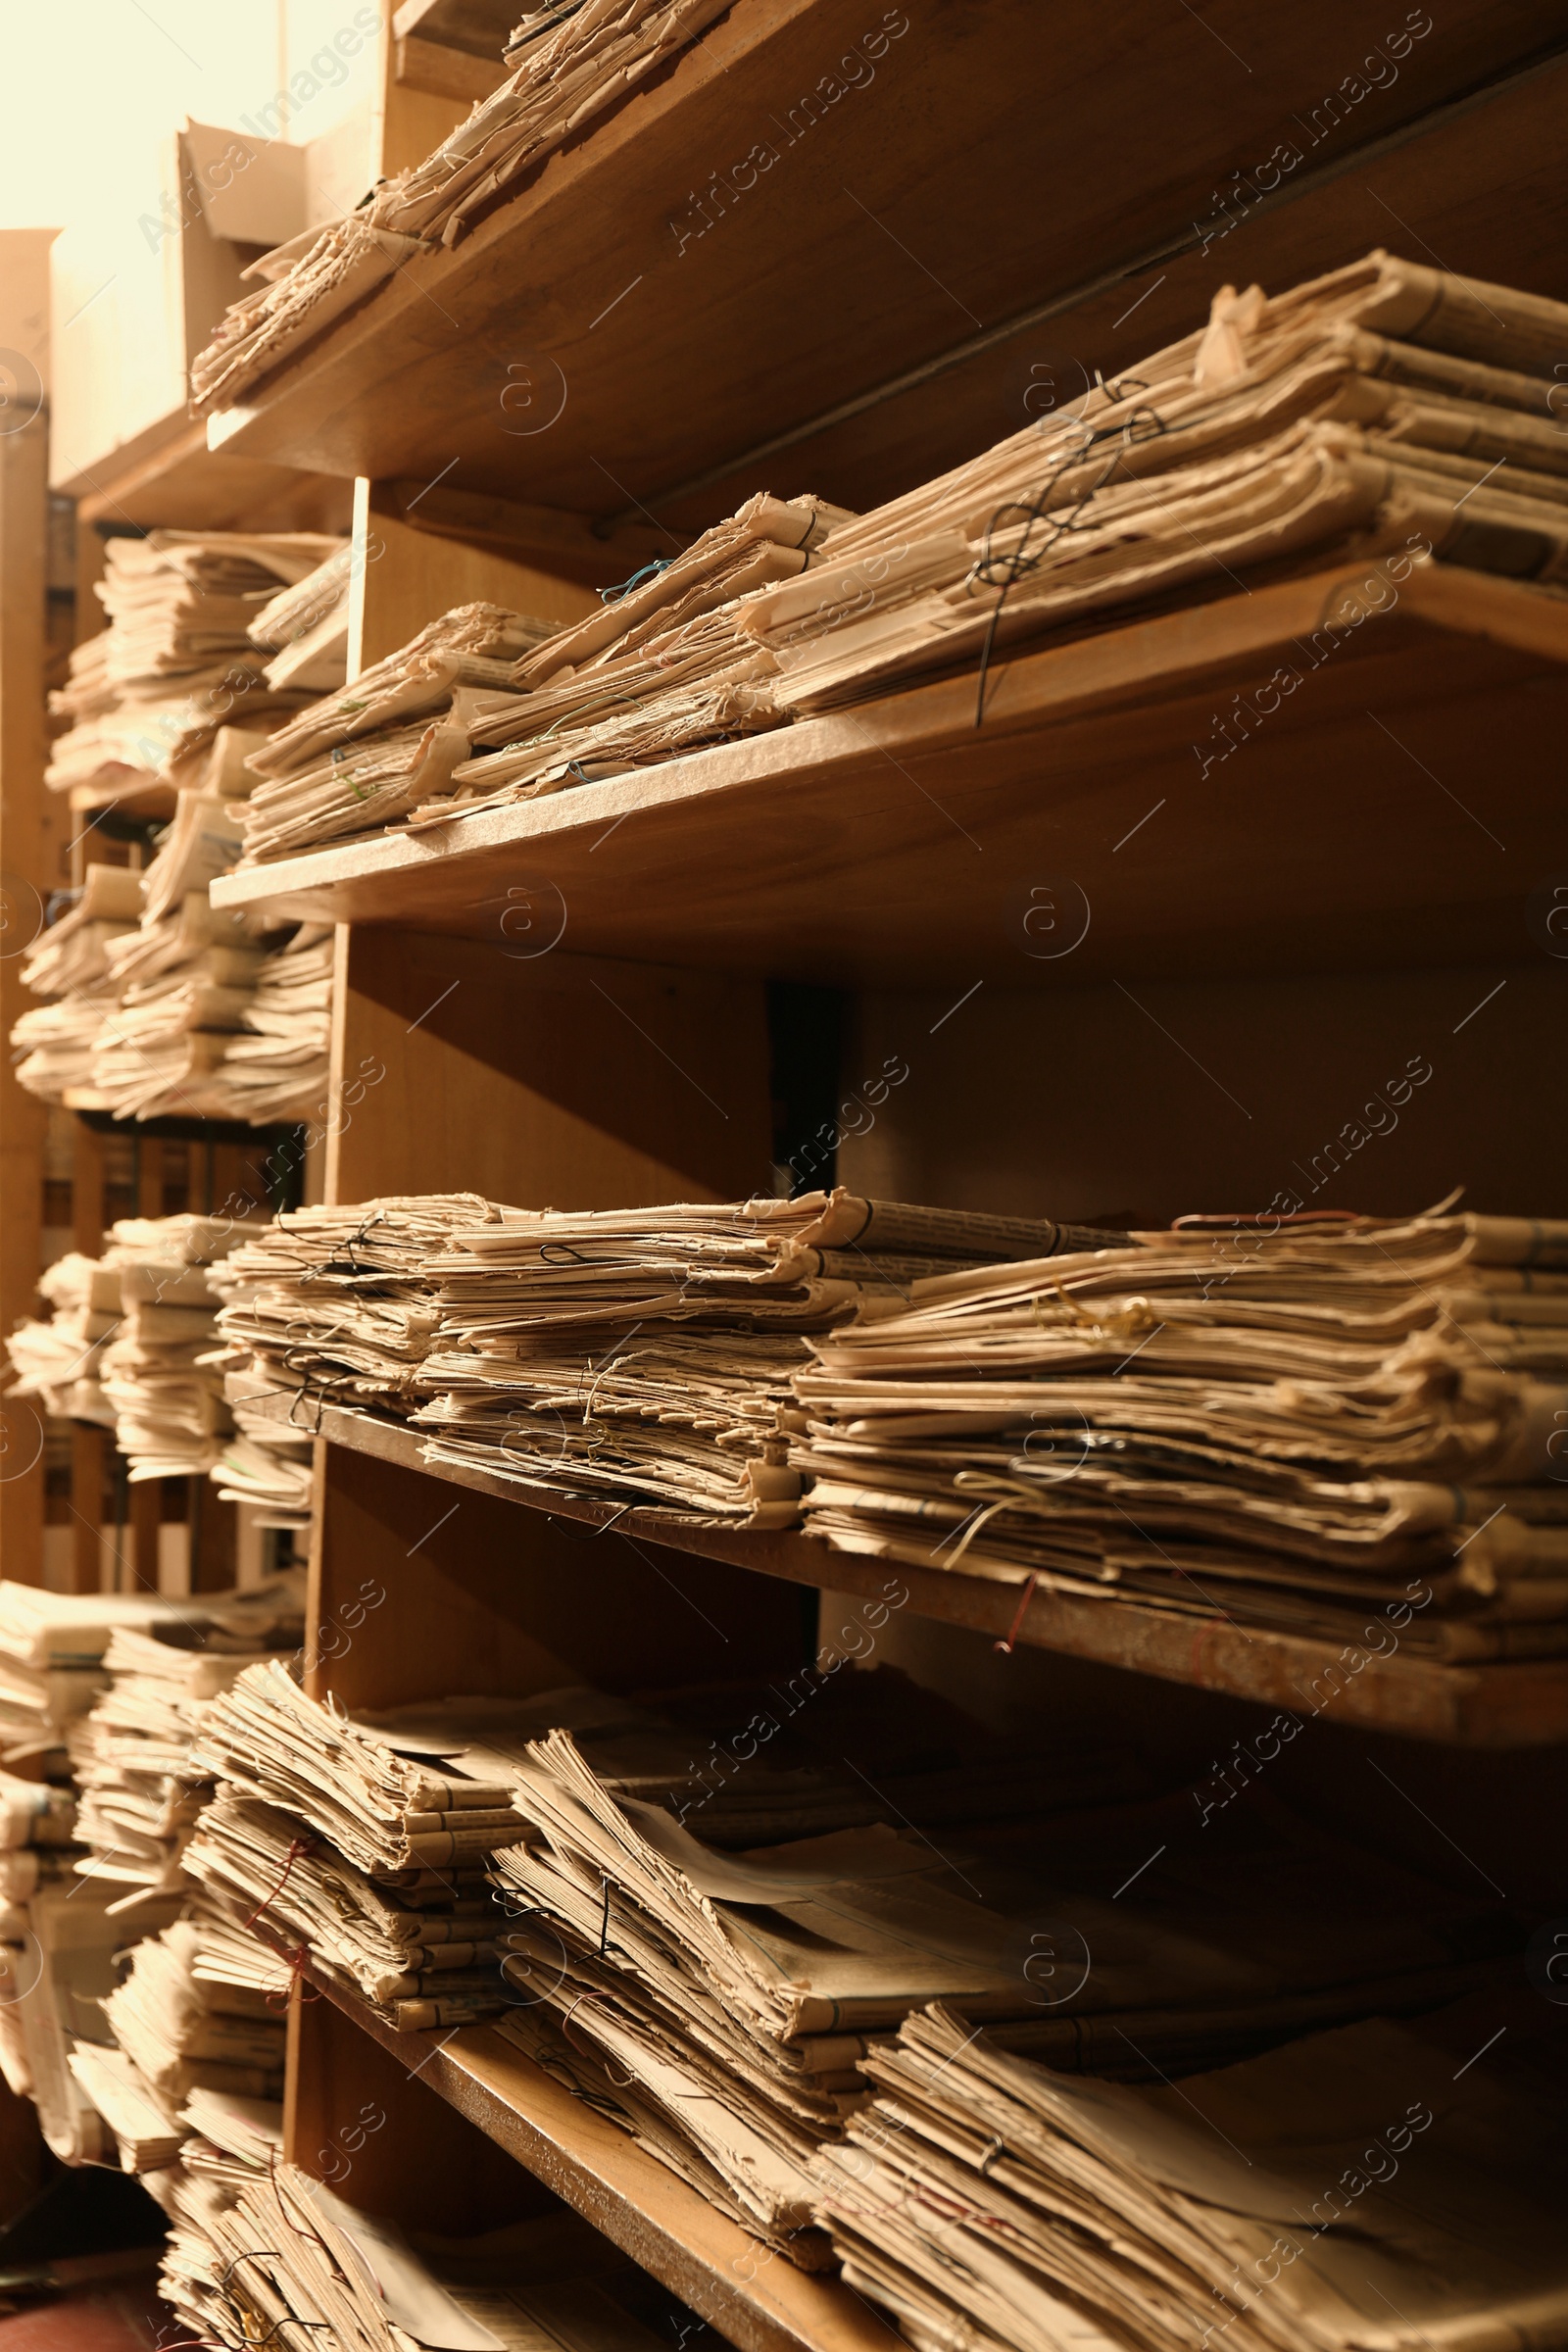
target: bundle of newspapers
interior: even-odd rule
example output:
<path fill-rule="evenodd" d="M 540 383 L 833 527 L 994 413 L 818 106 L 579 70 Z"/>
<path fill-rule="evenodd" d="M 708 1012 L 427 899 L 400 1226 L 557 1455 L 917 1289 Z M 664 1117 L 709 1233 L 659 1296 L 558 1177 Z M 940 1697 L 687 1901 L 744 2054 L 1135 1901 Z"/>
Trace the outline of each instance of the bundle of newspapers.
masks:
<path fill-rule="evenodd" d="M 46 2144 L 65 2162 L 114 2161 L 113 2145 L 98 2111 L 71 2070 L 71 2054 L 79 2045 L 111 2043 L 102 2004 L 115 1985 L 117 1952 L 136 1936 L 171 1924 L 180 1907 L 177 1894 L 152 1898 L 129 1931 L 111 1907 L 122 1889 L 112 1881 L 98 1881 L 75 1815 L 68 1752 L 84 1717 L 112 1681 L 103 1660 L 117 1632 L 178 1627 L 188 1606 L 149 1595 L 65 1594 L 7 1582 L 0 1585 L 0 1733 L 5 1758 L 43 1774 L 10 1809 L 16 1842 L 0 1855 L 0 1891 L 5 1913 L 0 1942 L 0 2062 L 12 2085 L 35 2101 Z"/>
<path fill-rule="evenodd" d="M 251 1506 L 257 1526 L 297 1532 L 309 1526 L 313 1502 L 310 1433 L 226 1395 L 216 1319 L 224 1252 L 243 1247 L 262 1223 L 186 1214 L 165 1219 L 123 1219 L 111 1228 L 111 1247 L 99 1260 L 73 1251 L 44 1272 L 39 1287 L 56 1309 L 50 1318 L 20 1323 L 5 1342 L 14 1375 L 10 1393 L 38 1397 L 47 1413 L 66 1419 L 94 1421 L 113 1430 L 132 1482 L 176 1475 L 207 1475 L 224 1499 Z"/>
<path fill-rule="evenodd" d="M 195 1765 L 219 1784 L 217 1796 L 202 1815 L 182 1860 L 226 1917 L 259 1931 L 298 1968 L 308 1964 L 369 2001 L 400 2031 L 464 2024 L 494 2014 L 504 2003 L 486 1869 L 495 1851 L 527 1831 L 507 1785 L 408 1754 L 304 1695 L 282 1663 L 252 1666 L 206 1711 L 194 1750 Z"/>
<path fill-rule="evenodd" d="M 829 2249 L 813 2223 L 813 2158 L 865 2101 L 860 2062 L 915 2009 L 940 1998 L 994 2026 L 1007 2045 L 1072 2071 L 1150 2082 L 1210 2066 L 1333 2022 L 1427 2008 L 1502 1978 L 1520 1936 L 1501 1905 L 1455 1895 L 1314 1827 L 1255 1788 L 1248 1802 L 1196 1823 L 1192 1790 L 1133 1797 L 1111 1759 L 1080 1756 L 1057 1777 L 1060 1743 L 1011 1761 L 1016 1793 L 1000 1804 L 975 1726 L 956 1771 L 906 1771 L 885 1715 L 832 1723 L 842 1779 L 860 1783 L 851 1828 L 800 1818 L 797 1770 L 777 1770 L 763 1730 L 726 1791 L 747 1825 L 668 1786 L 668 1740 L 582 1692 L 536 1700 L 536 1719 L 561 1721 L 524 1744 L 494 1732 L 471 1753 L 507 1767 L 534 1833 L 498 1856 L 493 1873 L 513 1915 L 503 1934 L 514 2002 L 499 2030 L 749 2230 L 808 2270 L 826 2263 Z"/>
<path fill-rule="evenodd" d="M 142 538 L 113 538 L 106 544 L 106 577 L 96 586 L 111 625 L 75 649 L 69 683 L 52 698 L 52 709 L 72 723 L 54 746 L 46 780 L 54 790 L 80 789 L 94 800 L 111 800 L 164 781 L 170 762 L 211 740 L 218 727 L 244 712 L 242 723 L 272 724 L 303 699 L 303 688 L 275 687 L 266 675 L 270 653 L 249 636 L 250 624 L 283 588 L 295 587 L 338 551 L 342 542 L 319 534 L 242 534 L 160 529 Z"/>
<path fill-rule="evenodd" d="M 182 792 L 171 840 L 146 873 L 109 866 L 90 866 L 78 906 L 43 933 L 21 975 L 35 994 L 61 989 L 59 1001 L 28 1009 L 12 1027 L 20 1083 L 46 1099 L 59 1100 L 74 1089 L 122 1118 L 207 1117 L 263 1125 L 307 1114 L 323 1095 L 328 1072 L 332 950 L 329 925 L 289 926 L 261 934 L 244 917 L 213 908 L 206 885 L 238 855 L 238 836 L 213 832 L 201 810 L 204 794 Z M 160 869 L 170 859 L 185 867 L 190 886 L 168 896 Z M 159 913 L 144 896 L 158 886 Z"/>
<path fill-rule="evenodd" d="M 1410 1218 L 1210 1218 L 1050 1264 L 922 1280 L 906 1308 L 811 1340 L 815 1363 L 793 1384 L 809 1431 L 793 1458 L 808 1479 L 807 1527 L 839 1548 L 1091 1598 L 1121 1600 L 1196 1623 L 1223 1620 L 1446 1659 L 1568 1655 L 1568 1494 L 1560 1445 L 1568 1411 L 1568 1222 L 1438 1212 Z"/>
<path fill-rule="evenodd" d="M 304 1641 L 304 1572 L 296 1569 L 261 1587 L 223 1595 L 193 1595 L 178 1604 L 178 1614 L 114 1628 L 102 1663 L 111 1686 L 68 1730 L 67 1742 L 79 1798 L 75 1836 L 87 1850 L 80 1869 L 111 1896 L 111 1909 L 133 1919 L 148 1898 L 194 1893 L 194 1884 L 182 1871 L 182 1857 L 201 1808 L 214 1792 L 192 1758 L 205 1709 L 248 1668 L 274 1654 L 295 1655 Z"/>
<path fill-rule="evenodd" d="M 411 643 L 362 672 L 342 692 L 324 699 L 250 752 L 244 797 L 230 806 L 229 817 L 240 829 L 247 865 L 382 828 L 448 786 L 453 770 L 468 757 L 475 729 L 493 710 L 510 705 L 520 660 L 551 636 L 551 625 L 486 603 L 458 607 L 422 629 Z"/>
<path fill-rule="evenodd" d="M 725 0 L 581 0 L 581 4 L 528 11 L 505 52 L 513 71 L 424 163 L 380 183 L 367 203 L 328 227 L 306 231 L 250 268 L 260 290 L 230 307 L 211 343 L 191 364 L 192 396 L 203 407 L 224 405 L 364 299 L 402 264 L 424 250 L 454 242 L 480 210 L 517 176 L 688 44 L 724 12 Z"/>
<path fill-rule="evenodd" d="M 1555 368 L 1568 332 L 1568 306 L 1378 252 L 1269 299 L 1257 286 L 1216 294 L 1207 325 L 964 465 L 833 533 L 809 578 L 752 598 L 739 625 L 779 663 L 774 699 L 797 716 L 839 707 L 1056 629 L 1102 623 L 1127 608 L 1223 597 L 1269 579 L 1344 564 L 1385 565 L 1396 583 L 1434 560 L 1550 586 L 1568 574 L 1568 451 L 1551 406 Z"/>
<path fill-rule="evenodd" d="M 598 612 L 558 632 L 518 668 L 519 693 L 473 728 L 474 757 L 454 770 L 449 795 L 414 811 L 414 826 L 595 780 L 783 725 L 790 715 L 770 692 L 777 663 L 741 626 L 752 599 L 772 584 L 813 577 L 831 533 L 854 517 L 810 494 L 784 501 L 760 492 L 672 559 L 637 575 Z"/>
<path fill-rule="evenodd" d="M 22 983 L 34 995 L 47 1000 L 20 1014 L 10 1036 L 19 1084 L 46 1100 L 60 1101 L 69 1090 L 91 1087 L 97 1040 L 120 999 L 122 983 L 110 950 L 135 938 L 142 907 L 142 874 L 127 867 L 91 863 L 75 903 L 42 932 L 21 966 Z"/>
<path fill-rule="evenodd" d="M 221 1280 L 231 1298 L 220 1320 L 231 1360 L 230 1396 L 271 1388 L 394 1408 L 430 1436 L 424 1456 L 624 1504 L 646 1501 L 699 1520 L 764 1527 L 795 1523 L 800 1481 L 787 1462 L 791 1374 L 806 1360 L 802 1335 L 847 1318 L 862 1301 L 897 1306 L 913 1278 L 943 1268 L 1039 1256 L 1117 1238 L 1054 1223 L 865 1200 L 840 1190 L 830 1196 L 578 1213 L 507 1210 L 461 1196 L 294 1212 L 232 1257 Z"/>
<path fill-rule="evenodd" d="M 173 2166 L 194 2130 L 184 2114 L 197 2092 L 272 2104 L 281 2101 L 286 2034 L 284 2007 L 292 1980 L 287 1966 L 225 1921 L 197 1905 L 193 1915 L 179 1919 L 134 1946 L 124 1976 L 102 2003 L 109 2043 L 78 2041 L 69 2057 L 72 2074 L 113 2135 L 122 2170 L 144 2176 Z"/>
<path fill-rule="evenodd" d="M 197 2342 L 215 2347 L 329 2345 L 337 2352 L 414 2352 L 416 2347 L 462 2347 L 464 2352 L 657 2352 L 662 2340 L 628 2308 L 644 2299 L 645 2280 L 589 2224 L 561 2209 L 474 2237 L 444 2238 L 348 2204 L 330 2185 L 281 2159 L 280 2134 L 259 2104 L 196 2093 L 189 2112 L 210 2135 L 186 2141 L 180 2171 L 170 2177 L 164 2198 L 174 2224 L 164 2257 L 160 2289 Z M 390 2119 L 373 2097 L 342 2119 L 322 2159 L 331 2180 L 348 2180 L 355 2155 Z"/>
<path fill-rule="evenodd" d="M 864 2063 L 878 2095 L 817 2160 L 818 2211 L 854 2291 L 892 2314 L 915 2352 L 1030 2352 L 1069 2344 L 1093 2352 L 1236 2345 L 1238 2352 L 1432 2352 L 1433 2345 L 1568 2341 L 1568 2252 L 1560 2223 L 1567 2177 L 1541 2001 L 1535 2017 L 1494 1997 L 1466 1999 L 1416 2024 L 1376 2019 L 1324 2033 L 1179 2084 L 1129 2085 L 1080 2080 L 1011 2056 L 966 2018 L 941 2005 L 914 2016 Z"/>
<path fill-rule="evenodd" d="M 203 1359 L 213 1350 L 218 1298 L 208 1283 L 212 1268 L 245 1232 L 237 1220 L 185 1213 L 167 1218 L 120 1220 L 111 1228 L 110 1248 L 99 1260 L 73 1253 L 45 1273 L 40 1286 L 57 1307 L 48 1323 L 25 1322 L 8 1337 L 16 1394 L 38 1396 L 50 1412 L 107 1422 L 115 1428 L 117 1446 L 128 1458 L 131 1481 L 209 1472 L 229 1425 L 220 1374 Z"/>

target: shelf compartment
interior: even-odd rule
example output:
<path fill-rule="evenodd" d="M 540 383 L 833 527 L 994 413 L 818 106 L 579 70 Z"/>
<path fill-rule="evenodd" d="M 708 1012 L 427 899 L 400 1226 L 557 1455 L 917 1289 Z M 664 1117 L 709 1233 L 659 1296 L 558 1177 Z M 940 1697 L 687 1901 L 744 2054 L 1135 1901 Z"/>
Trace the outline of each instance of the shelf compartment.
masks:
<path fill-rule="evenodd" d="M 1369 573 L 1341 567 L 1044 647 L 994 668 L 978 732 L 973 672 L 647 769 L 413 833 L 395 832 L 227 875 L 212 885 L 215 906 L 464 935 L 504 947 L 503 922 L 535 898 L 567 951 L 862 985 L 1038 985 L 1116 976 L 1515 959 L 1528 953 L 1521 891 L 1563 861 L 1557 765 L 1568 710 L 1568 603 L 1485 575 L 1433 565 L 1410 575 L 1393 607 L 1334 635 L 1326 627 Z M 1074 952 L 1046 959 L 1023 925 L 1032 888 L 1064 879 L 1085 895 L 1090 926 Z M 1201 769 L 1240 695 L 1253 708 L 1249 739 Z M 1259 718 L 1254 697 L 1285 666 L 1300 681 Z"/>
<path fill-rule="evenodd" d="M 1218 1621 L 1170 1616 L 1121 1600 L 1083 1599 L 838 1551 L 799 1532 L 756 1532 L 701 1527 L 652 1508 L 630 1511 L 478 1468 L 426 1462 L 420 1432 L 369 1413 L 310 1398 L 307 1408 L 281 1396 L 246 1406 L 343 1448 L 527 1509 L 796 1583 L 887 1603 L 889 1585 L 905 1587 L 913 1613 L 975 1632 L 1302 1714 L 1416 1739 L 1486 1748 L 1531 1747 L 1568 1741 L 1568 1660 L 1451 1666 L 1426 1660 L 1360 1653 L 1362 1664 L 1348 1670 L 1342 1645 Z"/>
<path fill-rule="evenodd" d="M 1562 103 L 1563 5 L 1459 0 L 1435 38 L 1411 38 L 1353 108 L 1340 92 L 1366 53 L 1366 21 L 1352 0 L 1328 0 L 1303 23 L 1245 0 L 1212 17 L 1180 10 L 1142 25 L 1136 86 L 1091 0 L 1041 13 L 1031 0 L 883 10 L 857 0 L 746 0 L 539 164 L 455 247 L 421 255 L 211 421 L 225 451 L 380 480 L 451 466 L 452 487 L 510 493 L 611 518 L 648 509 L 677 531 L 710 520 L 750 489 L 810 487 L 861 509 L 970 454 L 1093 378 L 1134 363 L 1198 324 L 1222 280 L 1281 287 L 1382 245 L 1543 293 L 1561 294 L 1565 193 L 1545 159 Z M 998 203 L 997 158 L 1029 193 Z M 520 430 L 517 386 L 539 401 Z M 1266 170 L 1284 141 L 1297 160 Z"/>

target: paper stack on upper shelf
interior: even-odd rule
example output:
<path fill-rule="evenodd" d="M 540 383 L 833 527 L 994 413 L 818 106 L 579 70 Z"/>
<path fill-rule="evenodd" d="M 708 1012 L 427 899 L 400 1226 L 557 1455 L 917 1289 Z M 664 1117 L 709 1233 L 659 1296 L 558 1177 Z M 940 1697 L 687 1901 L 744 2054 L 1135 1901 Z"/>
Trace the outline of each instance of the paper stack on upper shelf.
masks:
<path fill-rule="evenodd" d="M 247 797 L 230 811 L 242 828 L 246 864 L 291 855 L 311 846 L 379 829 L 447 786 L 454 768 L 467 758 L 476 725 L 511 701 L 518 661 L 552 636 L 552 625 L 483 602 L 456 608 L 420 631 L 409 644 L 360 673 L 350 688 L 324 700 L 254 750 L 247 763 Z"/>
<path fill-rule="evenodd" d="M 815 1363 L 794 1383 L 811 1432 L 795 1460 L 808 1479 L 808 1528 L 841 1548 L 1173 1613 L 1372 1644 L 1375 1651 L 1452 1659 L 1568 1654 L 1568 1490 L 1558 1456 L 1568 1406 L 1568 1221 L 1434 1213 L 1410 1219 L 1200 1219 L 1117 1249 L 1031 1267 L 925 1280 L 903 1311 L 811 1341 Z"/>
<path fill-rule="evenodd" d="M 1568 306 L 1378 252 L 1270 299 L 1257 286 L 1216 294 L 1207 325 L 998 446 L 834 533 L 807 589 L 788 585 L 752 600 L 740 625 L 778 660 L 777 701 L 797 714 L 829 710 L 1042 634 L 1158 600 L 1202 601 L 1271 578 L 1346 562 L 1385 574 L 1371 601 L 1389 604 L 1415 563 L 1439 561 L 1550 585 L 1568 575 L 1568 450 L 1549 401 L 1568 328 Z"/>
<path fill-rule="evenodd" d="M 785 724 L 790 716 L 770 693 L 777 664 L 740 626 L 750 600 L 772 583 L 798 580 L 814 566 L 831 532 L 855 520 L 847 512 L 808 494 L 787 502 L 760 493 L 670 561 L 647 567 L 590 617 L 560 630 L 518 668 L 522 693 L 473 728 L 475 757 L 454 770 L 449 794 L 415 811 L 413 823 L 441 822 L 455 811 L 538 796 Z"/>
<path fill-rule="evenodd" d="M 228 1913 L 254 1920 L 297 1954 L 374 2002 L 402 2030 L 466 2023 L 496 2013 L 505 2000 L 484 1869 L 497 1848 L 527 1831 L 507 1786 L 412 1757 L 305 1696 L 280 1664 L 251 1667 L 208 1709 L 194 1752 L 196 1763 L 220 1785 L 185 1853 L 185 1866 Z"/>
<path fill-rule="evenodd" d="M 70 683 L 52 699 L 55 710 L 74 723 L 55 744 L 46 781 L 57 791 L 80 787 L 106 801 L 152 786 L 165 776 L 171 760 L 196 748 L 243 710 L 247 722 L 273 723 L 303 699 L 300 690 L 277 691 L 266 681 L 267 652 L 250 641 L 249 624 L 282 586 L 297 584 L 343 544 L 320 534 L 263 534 L 156 530 L 141 538 L 113 538 L 106 546 L 106 576 L 96 589 L 110 618 L 108 630 L 75 649 Z"/>
<path fill-rule="evenodd" d="M 1469 2000 L 1412 2026 L 1378 2019 L 1315 2036 L 1181 2084 L 1129 2087 L 1073 2079 L 1010 2057 L 959 2016 L 939 2007 L 913 2018 L 864 2064 L 879 2096 L 819 2158 L 820 2210 L 851 2289 L 890 2312 L 916 2352 L 1031 2352 L 1066 2344 L 1091 2352 L 1230 2343 L 1249 2352 L 1431 2352 L 1434 2345 L 1568 2338 L 1568 2261 L 1560 2222 L 1566 2169 L 1543 2019 L 1494 1998 Z"/>
<path fill-rule="evenodd" d="M 380 184 L 366 205 L 324 229 L 306 232 L 244 273 L 261 281 L 258 293 L 230 307 L 211 343 L 191 364 L 191 392 L 201 406 L 225 404 L 371 291 L 404 261 L 438 241 L 451 244 L 479 210 L 520 172 L 667 61 L 723 12 L 727 0 L 586 0 L 584 5 L 531 11 L 523 17 L 505 55 L 514 71 L 424 163 Z"/>

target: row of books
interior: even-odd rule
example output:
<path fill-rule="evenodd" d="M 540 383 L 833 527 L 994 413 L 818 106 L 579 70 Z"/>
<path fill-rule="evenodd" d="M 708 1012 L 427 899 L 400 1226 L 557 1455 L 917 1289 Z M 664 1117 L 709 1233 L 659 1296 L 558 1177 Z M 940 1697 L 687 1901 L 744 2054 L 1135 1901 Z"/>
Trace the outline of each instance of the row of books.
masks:
<path fill-rule="evenodd" d="M 838 1549 L 1200 1623 L 1224 1621 L 1446 1660 L 1568 1655 L 1568 1497 L 1560 1437 L 1568 1412 L 1568 1223 L 1442 1209 L 1405 1219 L 1312 1214 L 1185 1219 L 1175 1230 L 1122 1235 L 859 1200 L 834 1195 L 580 1214 L 522 1211 L 457 1195 L 302 1210 L 255 1233 L 220 1269 L 229 1395 L 311 1429 L 320 1399 L 392 1414 L 424 1436 L 424 1458 L 553 1491 L 736 1528 L 796 1526 Z"/>
<path fill-rule="evenodd" d="M 398 826 L 445 825 L 475 810 L 571 787 L 867 700 L 938 672 L 978 671 L 977 723 L 998 663 L 1017 649 L 1129 613 L 1210 600 L 1280 578 L 1338 567 L 1343 577 L 1307 664 L 1371 612 L 1394 609 L 1413 570 L 1442 564 L 1557 592 L 1568 571 L 1568 452 L 1554 408 L 1568 306 L 1376 253 L 1278 295 L 1220 288 L 1205 325 L 945 474 L 860 516 L 808 497 L 755 496 L 680 553 L 606 594 L 601 610 L 466 682 L 480 691 L 459 710 L 422 674 L 445 629 L 455 648 L 475 624 L 467 607 L 378 666 L 376 679 L 403 681 L 397 705 L 345 703 L 307 765 L 299 726 L 285 729 L 264 757 L 276 782 L 255 797 L 246 827 L 245 860 L 258 862 Z M 414 722 L 449 712 L 467 720 L 434 735 Z M 504 626 L 537 626 L 492 613 L 497 652 Z"/>
<path fill-rule="evenodd" d="M 82 888 L 31 945 L 21 976 L 44 1003 L 23 1014 L 12 1031 L 22 1084 L 51 1100 L 80 1094 L 120 1117 L 197 1116 L 264 1124 L 313 1109 L 326 1082 L 331 947 L 325 927 L 262 924 L 212 908 L 207 886 L 239 858 L 243 834 L 235 809 L 252 778 L 245 761 L 273 729 L 346 677 L 348 564 L 345 543 L 318 535 L 153 532 L 147 538 L 110 540 L 101 593 L 111 625 L 75 649 L 70 683 L 53 698 L 57 714 L 72 722 L 55 747 L 49 783 L 95 807 L 154 792 L 173 799 L 173 812 L 146 868 L 89 863 Z"/>
<path fill-rule="evenodd" d="M 253 1505 L 259 1526 L 298 1531 L 309 1525 L 311 1496 L 309 1437 L 225 1396 L 223 1373 L 216 1360 L 220 1291 L 214 1287 L 216 1271 L 256 1222 L 188 1212 L 170 1217 L 122 1219 L 111 1228 L 109 1249 L 97 1259 L 73 1251 L 45 1270 L 38 1286 L 54 1310 L 47 1318 L 25 1318 L 5 1339 L 12 1371 L 11 1394 L 38 1397 L 46 1412 L 60 1419 L 89 1421 L 113 1430 L 132 1483 L 173 1476 L 210 1476 L 223 1499 Z"/>

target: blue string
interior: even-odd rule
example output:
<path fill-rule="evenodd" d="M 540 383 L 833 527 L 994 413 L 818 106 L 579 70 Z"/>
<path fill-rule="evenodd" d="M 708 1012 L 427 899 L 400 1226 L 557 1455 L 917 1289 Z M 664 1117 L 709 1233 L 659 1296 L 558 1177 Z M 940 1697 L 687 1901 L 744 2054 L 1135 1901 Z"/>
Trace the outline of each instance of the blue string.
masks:
<path fill-rule="evenodd" d="M 619 600 L 646 581 L 657 577 L 669 567 L 674 559 L 655 559 L 631 575 L 626 581 L 600 591 L 602 604 L 608 605 Z"/>

